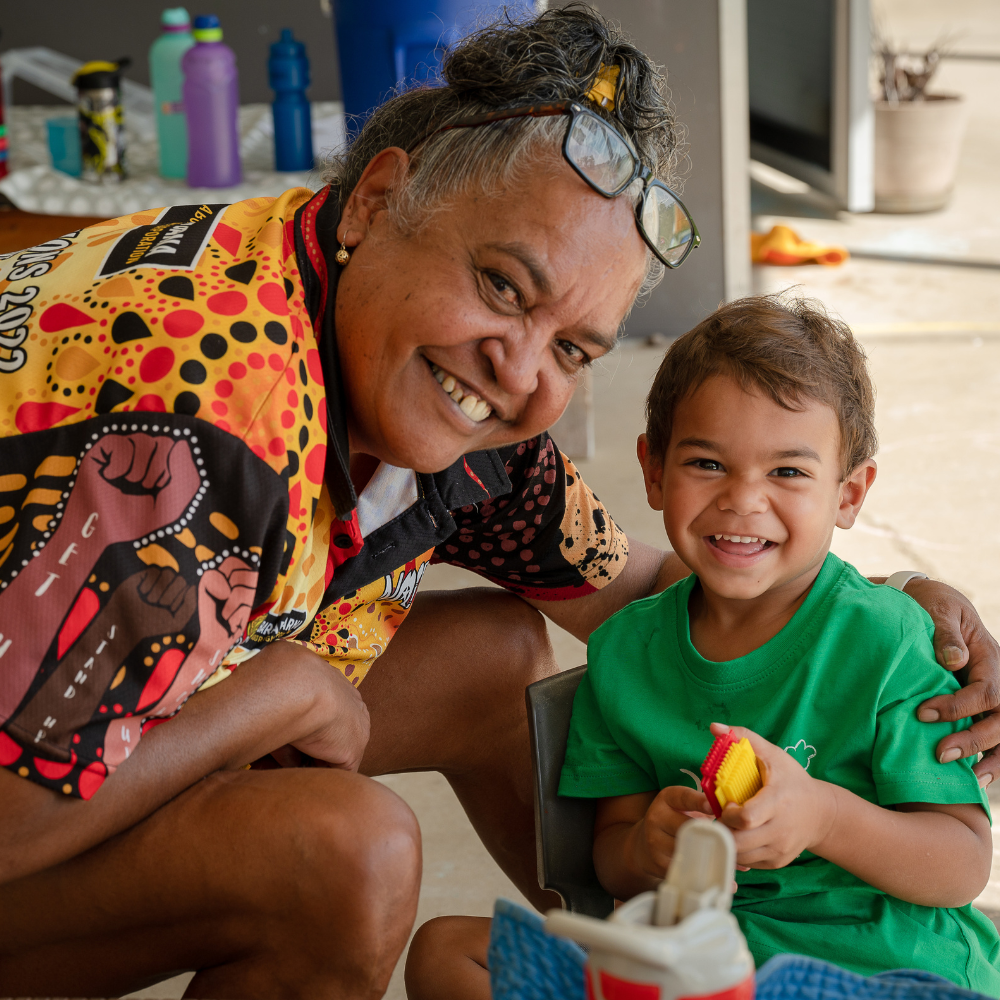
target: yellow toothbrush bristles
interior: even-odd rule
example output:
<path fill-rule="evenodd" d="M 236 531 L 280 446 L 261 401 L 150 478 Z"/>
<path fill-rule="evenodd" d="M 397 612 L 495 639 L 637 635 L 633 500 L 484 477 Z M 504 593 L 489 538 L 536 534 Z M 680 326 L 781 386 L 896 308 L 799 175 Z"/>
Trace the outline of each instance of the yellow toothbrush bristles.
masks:
<path fill-rule="evenodd" d="M 730 801 L 742 805 L 762 788 L 762 783 L 754 752 L 748 739 L 743 737 L 736 745 L 730 747 L 718 769 L 715 779 L 715 794 L 722 809 Z"/>

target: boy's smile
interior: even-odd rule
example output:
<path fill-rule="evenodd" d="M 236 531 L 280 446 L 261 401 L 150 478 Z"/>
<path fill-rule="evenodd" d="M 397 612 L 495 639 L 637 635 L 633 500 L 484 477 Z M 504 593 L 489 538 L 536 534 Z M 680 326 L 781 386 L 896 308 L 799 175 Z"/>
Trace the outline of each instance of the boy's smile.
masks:
<path fill-rule="evenodd" d="M 699 577 L 707 600 L 750 601 L 768 594 L 782 602 L 803 596 L 818 572 L 829 549 L 834 526 L 851 527 L 876 471 L 874 461 L 864 462 L 843 479 L 840 431 L 836 413 L 830 406 L 805 398 L 795 410 L 785 409 L 763 394 L 745 392 L 732 378 L 717 376 L 710 378 L 676 406 L 666 456 L 650 456 L 643 436 L 638 445 L 650 505 L 664 511 L 664 523 L 674 551 Z"/>

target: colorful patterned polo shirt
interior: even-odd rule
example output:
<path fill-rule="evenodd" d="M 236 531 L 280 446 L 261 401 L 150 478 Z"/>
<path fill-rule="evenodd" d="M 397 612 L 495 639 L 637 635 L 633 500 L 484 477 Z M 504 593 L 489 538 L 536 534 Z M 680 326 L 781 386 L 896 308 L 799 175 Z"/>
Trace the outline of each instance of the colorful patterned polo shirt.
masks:
<path fill-rule="evenodd" d="M 407 615 L 424 569 L 432 558 L 465 566 L 526 597 L 563 600 L 592 592 L 614 579 L 628 558 L 624 536 L 547 435 L 501 450 L 469 453 L 444 472 L 428 475 L 382 465 L 359 498 L 351 485 L 344 400 L 333 323 L 337 209 L 326 188 L 226 205 L 194 205 L 136 213 L 0 258 L 0 765 L 52 789 L 88 800 L 151 727 L 170 718 L 196 690 L 221 679 L 267 644 L 282 639 L 303 643 L 359 684 Z"/>

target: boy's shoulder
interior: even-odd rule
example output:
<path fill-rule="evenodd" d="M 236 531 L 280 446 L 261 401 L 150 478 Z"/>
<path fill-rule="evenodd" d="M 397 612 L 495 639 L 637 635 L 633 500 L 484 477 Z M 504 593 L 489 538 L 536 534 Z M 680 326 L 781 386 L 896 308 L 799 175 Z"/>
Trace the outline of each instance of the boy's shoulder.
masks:
<path fill-rule="evenodd" d="M 899 653 L 915 641 L 931 643 L 933 623 L 927 612 L 908 595 L 884 584 L 873 584 L 852 565 L 829 552 L 823 575 L 834 578 L 832 585 L 813 613 L 819 618 L 820 631 L 832 640 L 836 634 L 841 641 L 864 644 L 874 660 L 884 663 L 895 661 Z M 600 658 L 602 651 L 614 651 L 616 659 L 623 652 L 647 648 L 652 635 L 665 629 L 675 629 L 677 618 L 685 613 L 689 596 L 696 580 L 691 574 L 661 592 L 632 602 L 614 614 L 593 632 L 588 643 L 588 658 L 592 663 Z"/>
<path fill-rule="evenodd" d="M 865 577 L 853 566 L 831 553 L 826 557 L 843 566 L 829 599 L 823 603 L 822 613 L 828 617 L 848 618 L 853 622 L 863 621 L 868 629 L 886 633 L 890 636 L 911 635 L 917 630 L 933 632 L 933 622 L 925 610 L 912 598 L 896 588 L 873 583 Z"/>
<path fill-rule="evenodd" d="M 656 631 L 662 630 L 668 623 L 673 624 L 677 615 L 683 611 L 695 581 L 694 575 L 689 575 L 662 591 L 633 601 L 609 617 L 592 633 L 588 642 L 588 650 L 610 645 L 632 645 L 638 642 L 643 644 Z"/>

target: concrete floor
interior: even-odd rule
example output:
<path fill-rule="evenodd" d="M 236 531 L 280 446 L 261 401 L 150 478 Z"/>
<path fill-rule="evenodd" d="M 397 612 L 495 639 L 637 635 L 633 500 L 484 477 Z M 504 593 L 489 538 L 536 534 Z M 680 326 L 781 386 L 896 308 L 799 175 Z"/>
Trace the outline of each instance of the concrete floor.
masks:
<path fill-rule="evenodd" d="M 1000 270 L 853 259 L 841 268 L 757 268 L 756 291 L 789 290 L 820 299 L 851 324 L 868 349 L 878 390 L 879 476 L 857 525 L 851 532 L 837 531 L 833 550 L 870 575 L 911 567 L 955 585 L 973 599 L 994 635 L 1000 632 Z M 1000 101 L 1000 63 L 949 61 L 943 65 L 937 90 L 963 92 L 970 100 L 970 120 L 955 197 L 947 210 L 923 216 L 846 215 L 761 169 L 754 172 L 755 229 L 766 229 L 777 221 L 790 225 L 805 237 L 867 250 L 993 260 L 1000 269 Z M 663 350 L 627 341 L 594 372 L 597 449 L 594 459 L 579 463 L 584 476 L 628 533 L 651 544 L 665 543 L 659 515 L 647 509 L 632 444 L 643 428 L 642 405 Z M 381 779 L 407 801 L 419 817 L 424 839 L 424 871 L 417 925 L 438 914 L 490 914 L 496 896 L 522 899 L 483 849 L 445 781 L 437 774 L 406 774 Z M 916 45 L 929 43 L 945 29 L 955 31 L 957 49 L 1000 52 L 1000 14 L 994 0 L 949 0 L 945 24 L 940 0 L 881 0 L 876 9 L 890 35 Z M 425 588 L 461 588 L 479 580 L 464 571 L 438 566 L 425 575 Z M 552 638 L 563 669 L 585 662 L 584 645 L 555 627 Z M 1000 830 L 996 831 L 994 878 L 980 900 L 982 908 L 1000 912 Z M 179 977 L 135 996 L 179 997 L 189 977 Z M 386 996 L 404 1000 L 401 962 Z"/>

